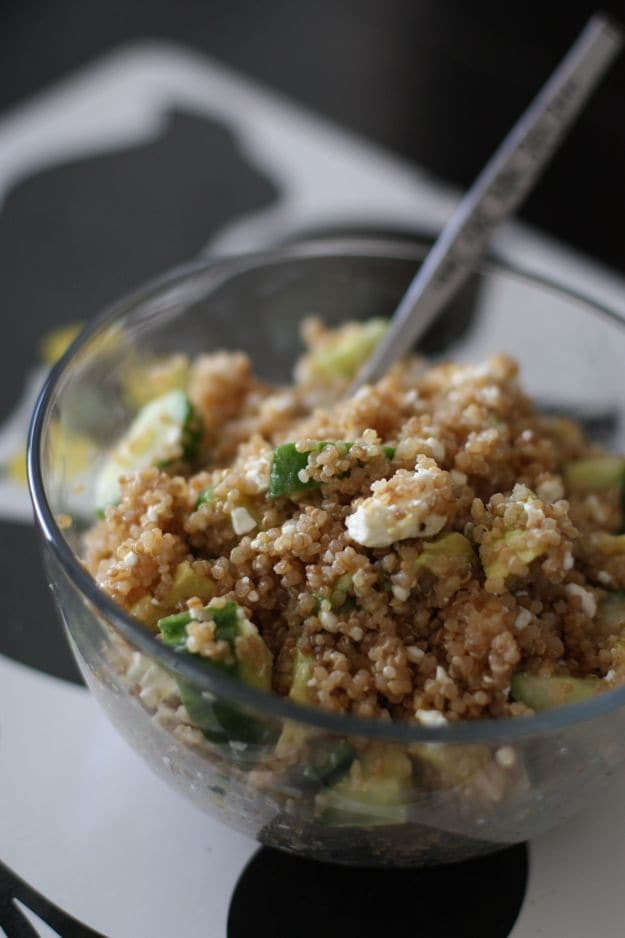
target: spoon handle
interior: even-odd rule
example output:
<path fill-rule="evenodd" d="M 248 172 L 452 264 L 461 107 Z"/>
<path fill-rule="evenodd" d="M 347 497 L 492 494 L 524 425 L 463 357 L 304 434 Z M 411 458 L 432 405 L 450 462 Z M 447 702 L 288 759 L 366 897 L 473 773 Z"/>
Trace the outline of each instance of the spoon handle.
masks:
<path fill-rule="evenodd" d="M 621 46 L 621 32 L 603 16 L 596 15 L 591 18 L 571 48 L 526 110 L 501 143 L 454 211 L 396 309 L 387 334 L 357 376 L 348 393 L 352 394 L 362 385 L 379 379 L 397 359 L 401 358 L 432 322 L 446 302 L 454 295 L 486 248 L 494 229 L 519 206 Z"/>

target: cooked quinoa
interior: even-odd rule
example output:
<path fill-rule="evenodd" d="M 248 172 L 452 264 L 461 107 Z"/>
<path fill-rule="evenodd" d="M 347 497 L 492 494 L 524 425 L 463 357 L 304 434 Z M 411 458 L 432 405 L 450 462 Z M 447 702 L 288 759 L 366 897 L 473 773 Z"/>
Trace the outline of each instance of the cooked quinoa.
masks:
<path fill-rule="evenodd" d="M 590 445 L 572 420 L 539 414 L 522 388 L 516 363 L 503 354 L 478 364 L 444 364 L 428 368 L 416 357 L 395 366 L 383 379 L 348 398 L 342 397 L 354 369 L 350 348 L 365 356 L 380 336 L 379 327 L 350 324 L 333 331 L 310 321 L 303 332 L 309 349 L 296 365 L 293 385 L 275 388 L 255 378 L 250 360 L 240 351 L 173 358 L 170 372 L 189 399 L 202 436 L 195 455 L 123 473 L 117 499 L 85 537 L 85 564 L 104 591 L 154 632 L 173 615 L 188 611 L 184 649 L 224 668 L 244 654 L 264 667 L 261 688 L 339 713 L 426 725 L 531 713 L 533 699 L 518 689 L 525 678 L 583 679 L 578 688 L 608 688 L 620 680 L 625 654 L 618 635 L 625 621 L 619 590 L 625 590 L 625 542 L 621 490 L 624 462 Z M 231 645 L 219 638 L 211 609 L 225 611 L 232 602 L 245 629 Z M 167 362 L 147 371 L 143 386 L 169 391 Z"/>

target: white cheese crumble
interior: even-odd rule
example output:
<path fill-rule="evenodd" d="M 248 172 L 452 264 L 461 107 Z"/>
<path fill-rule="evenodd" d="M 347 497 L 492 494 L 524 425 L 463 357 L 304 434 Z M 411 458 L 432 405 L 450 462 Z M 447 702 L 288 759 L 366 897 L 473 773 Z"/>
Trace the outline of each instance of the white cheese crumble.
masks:
<path fill-rule="evenodd" d="M 433 458 L 439 463 L 443 462 L 445 458 L 445 447 L 439 440 L 431 436 L 424 440 L 425 445 L 430 449 Z"/>
<path fill-rule="evenodd" d="M 130 550 L 124 557 L 123 560 L 124 564 L 129 567 L 134 567 L 138 561 L 138 557 L 134 551 Z"/>
<path fill-rule="evenodd" d="M 257 522 L 247 509 L 242 506 L 236 506 L 231 512 L 231 520 L 233 529 L 237 535 L 242 535 L 250 532 L 257 526 Z"/>
<path fill-rule="evenodd" d="M 417 709 L 415 712 L 415 717 L 424 727 L 435 728 L 448 725 L 448 720 L 443 714 L 435 710 Z"/>
<path fill-rule="evenodd" d="M 174 680 L 163 670 L 138 651 L 132 654 L 131 664 L 127 672 L 128 679 L 139 686 L 139 698 L 145 706 L 151 709 L 156 709 L 161 702 L 174 696 L 178 693 L 177 686 Z"/>
<path fill-rule="evenodd" d="M 602 570 L 597 573 L 597 578 L 602 584 L 607 585 L 611 585 L 613 581 L 611 576 L 606 570 Z"/>
<path fill-rule="evenodd" d="M 410 590 L 404 587 L 397 585 L 392 585 L 392 592 L 394 597 L 401 601 L 407 601 L 410 595 Z"/>
<path fill-rule="evenodd" d="M 565 592 L 570 596 L 577 596 L 580 600 L 582 610 L 589 618 L 593 618 L 596 614 L 597 606 L 594 595 L 590 592 L 577 584 L 571 583 L 565 586 Z"/>
<path fill-rule="evenodd" d="M 462 486 L 466 485 L 468 478 L 466 474 L 453 468 L 450 472 L 450 475 L 455 485 Z"/>
<path fill-rule="evenodd" d="M 244 479 L 248 488 L 258 493 L 266 492 L 269 486 L 272 457 L 271 451 L 268 451 L 246 463 L 244 473 Z"/>
<path fill-rule="evenodd" d="M 516 629 L 519 631 L 525 629 L 532 619 L 532 615 L 529 610 L 525 608 L 521 608 L 516 616 L 514 624 Z"/>
<path fill-rule="evenodd" d="M 510 746 L 502 746 L 496 752 L 495 757 L 496 761 L 502 768 L 509 769 L 515 766 L 517 759 L 514 749 Z"/>
<path fill-rule="evenodd" d="M 560 479 L 556 478 L 551 478 L 544 481 L 537 486 L 536 493 L 540 499 L 547 503 L 553 503 L 563 498 L 565 494 L 563 485 Z"/>
<path fill-rule="evenodd" d="M 413 474 L 401 469 L 389 480 L 380 480 L 372 484 L 372 495 L 361 503 L 354 513 L 346 519 L 347 530 L 353 541 L 368 547 L 385 547 L 397 541 L 416 537 L 427 538 L 432 537 L 442 529 L 446 522 L 446 517 L 435 510 L 439 499 L 436 481 L 444 475 L 450 483 L 449 475 L 438 468 L 433 460 L 420 456 Z"/>

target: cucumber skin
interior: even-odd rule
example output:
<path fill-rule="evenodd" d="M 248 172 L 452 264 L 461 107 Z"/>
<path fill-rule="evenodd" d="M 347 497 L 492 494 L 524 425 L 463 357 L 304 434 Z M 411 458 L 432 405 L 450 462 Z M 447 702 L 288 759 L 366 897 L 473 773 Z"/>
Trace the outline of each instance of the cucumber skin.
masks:
<path fill-rule="evenodd" d="M 320 441 L 304 452 L 297 450 L 295 442 L 279 445 L 274 452 L 271 469 L 268 493 L 268 499 L 289 496 L 313 488 L 319 487 L 321 483 L 313 478 L 303 483 L 299 478 L 299 472 L 307 467 L 309 454 L 320 452 L 328 446 L 335 445 L 344 456 L 353 446 L 353 442 L 337 441 Z M 395 448 L 389 445 L 384 445 L 380 448 L 388 460 L 393 460 L 395 453 Z"/>
<path fill-rule="evenodd" d="M 269 742 L 275 735 L 275 729 L 241 712 L 236 706 L 216 699 L 210 699 L 196 687 L 183 679 L 176 678 L 182 702 L 192 721 L 203 734 L 208 741 L 217 744 L 227 744 L 231 741 L 259 745 Z M 209 669 L 218 669 L 239 678 L 239 663 L 217 663 L 193 654 L 186 649 L 186 627 L 192 619 L 190 613 L 182 612 L 160 619 L 157 624 L 165 643 L 181 654 L 192 656 Z M 223 607 L 213 608 L 207 606 L 216 625 L 215 639 L 227 641 L 233 650 L 237 633 L 238 615 L 237 604 L 230 600 Z"/>

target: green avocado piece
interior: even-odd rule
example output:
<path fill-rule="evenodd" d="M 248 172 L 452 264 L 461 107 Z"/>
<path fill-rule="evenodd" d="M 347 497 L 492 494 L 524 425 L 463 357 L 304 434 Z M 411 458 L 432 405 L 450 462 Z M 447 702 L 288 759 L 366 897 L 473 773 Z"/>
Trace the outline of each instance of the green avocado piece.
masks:
<path fill-rule="evenodd" d="M 518 672 L 512 677 L 510 694 L 514 700 L 521 702 L 535 711 L 549 710 L 558 707 L 581 702 L 598 694 L 603 688 L 601 681 L 597 677 L 577 678 L 561 675 L 545 676 L 532 674 L 527 672 Z"/>
<path fill-rule="evenodd" d="M 625 591 L 611 591 L 604 594 L 599 602 L 596 619 L 597 623 L 604 629 L 606 634 L 619 634 L 625 627 Z"/>
<path fill-rule="evenodd" d="M 570 492 L 580 494 L 603 491 L 615 487 L 622 487 L 625 481 L 625 457 L 607 456 L 591 457 L 566 463 L 563 467 L 563 476 L 566 487 Z"/>
<path fill-rule="evenodd" d="M 332 826 L 371 826 L 401 824 L 407 820 L 412 788 L 411 761 L 402 748 L 396 745 L 373 744 L 357 757 L 357 770 L 344 775 L 333 785 L 322 792 L 322 821 Z"/>
<path fill-rule="evenodd" d="M 438 557 L 454 557 L 466 559 L 467 563 L 472 563 L 477 559 L 470 541 L 463 535 L 457 532 L 453 532 L 441 536 L 431 541 L 424 543 L 423 550 L 417 559 L 417 565 L 432 569 Z"/>

